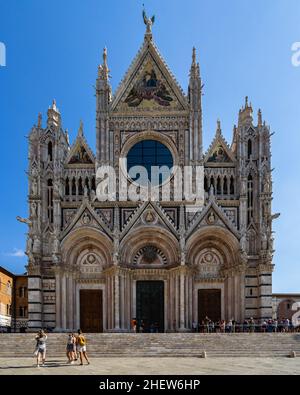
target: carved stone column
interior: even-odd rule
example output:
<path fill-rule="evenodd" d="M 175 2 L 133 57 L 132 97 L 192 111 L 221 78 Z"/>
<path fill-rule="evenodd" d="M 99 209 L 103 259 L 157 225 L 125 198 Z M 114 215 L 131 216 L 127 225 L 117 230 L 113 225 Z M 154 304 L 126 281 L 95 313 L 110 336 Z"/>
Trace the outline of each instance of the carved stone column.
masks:
<path fill-rule="evenodd" d="M 61 282 L 61 318 L 62 330 L 66 330 L 67 328 L 67 295 L 66 290 L 67 286 L 67 282 L 65 270 L 62 271 Z"/>
<path fill-rule="evenodd" d="M 120 329 L 120 304 L 119 285 L 119 275 L 118 271 L 115 275 L 115 329 L 118 330 Z"/>
<path fill-rule="evenodd" d="M 56 287 L 55 291 L 56 301 L 56 316 L 55 314 L 56 320 L 55 332 L 60 332 L 62 327 L 61 316 L 61 275 L 60 268 L 61 267 L 57 266 L 55 268 L 55 273 Z"/>

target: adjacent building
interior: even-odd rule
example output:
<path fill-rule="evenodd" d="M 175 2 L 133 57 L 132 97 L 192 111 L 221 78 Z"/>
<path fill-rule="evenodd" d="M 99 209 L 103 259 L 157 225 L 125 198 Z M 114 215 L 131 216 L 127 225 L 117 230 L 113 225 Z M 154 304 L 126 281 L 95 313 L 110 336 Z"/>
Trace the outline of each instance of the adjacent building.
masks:
<path fill-rule="evenodd" d="M 28 278 L 26 274 L 22 275 L 16 275 L 1 267 L 0 268 L 0 331 L 5 331 L 24 332 L 28 325 Z"/>
<path fill-rule="evenodd" d="M 12 312 L 13 292 L 14 278 L 13 274 L 8 271 L 2 267 L 0 267 L 0 331 L 11 327 L 12 319 Z"/>

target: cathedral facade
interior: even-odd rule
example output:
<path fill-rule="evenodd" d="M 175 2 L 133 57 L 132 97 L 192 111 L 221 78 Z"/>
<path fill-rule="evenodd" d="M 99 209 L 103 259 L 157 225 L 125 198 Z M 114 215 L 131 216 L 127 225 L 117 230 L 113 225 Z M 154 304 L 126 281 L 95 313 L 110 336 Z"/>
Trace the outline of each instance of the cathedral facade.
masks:
<path fill-rule="evenodd" d="M 215 137 L 205 153 L 202 144 L 202 85 L 199 66 L 193 49 L 188 92 L 183 92 L 159 52 L 153 40 L 150 20 L 146 19 L 147 29 L 142 46 L 113 96 L 110 84 L 106 49 L 96 79 L 96 154 L 91 150 L 84 136 L 84 128 L 81 121 L 75 142 L 70 146 L 67 131 L 62 128 L 61 115 L 54 101 L 47 114 L 47 122 L 44 126 L 41 115 L 29 135 L 29 218 L 25 220 L 29 228 L 27 241 L 28 269 L 28 325 L 31 330 L 46 327 L 59 331 L 82 329 L 87 332 L 111 332 L 130 331 L 133 317 L 149 328 L 154 325 L 160 331 L 190 331 L 194 322 L 200 322 L 207 316 L 215 321 L 234 319 L 239 322 L 251 317 L 259 320 L 272 317 L 272 293 L 273 249 L 271 204 L 272 198 L 270 129 L 263 120 L 260 109 L 255 121 L 251 104 L 246 100 L 238 115 L 238 124 L 234 126 L 231 146 L 226 142 L 218 120 Z M 132 188 L 140 192 L 142 188 L 126 171 L 135 165 L 176 167 L 184 172 L 184 168 L 197 169 L 198 193 L 196 201 L 192 201 L 188 193 L 183 193 L 181 198 L 172 191 L 176 176 L 172 172 L 169 178 L 158 182 L 157 199 L 131 199 L 128 192 Z M 104 200 L 99 197 L 98 186 L 101 181 L 98 171 L 103 165 L 115 170 L 116 193 L 113 199 Z M 170 184 L 171 192 L 168 199 L 161 199 L 161 187 Z M 128 191 L 121 197 L 120 185 L 125 182 Z"/>

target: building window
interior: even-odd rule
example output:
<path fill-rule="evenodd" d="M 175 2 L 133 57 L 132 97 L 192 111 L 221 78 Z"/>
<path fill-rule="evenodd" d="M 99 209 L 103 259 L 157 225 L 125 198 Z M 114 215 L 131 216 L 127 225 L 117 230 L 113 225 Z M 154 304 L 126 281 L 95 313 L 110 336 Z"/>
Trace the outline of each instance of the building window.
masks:
<path fill-rule="evenodd" d="M 208 192 L 209 190 L 208 185 L 208 181 L 206 175 L 204 178 L 204 188 L 205 192 Z"/>
<path fill-rule="evenodd" d="M 252 154 L 252 140 L 250 139 L 248 140 L 247 149 L 247 154 L 249 160 Z"/>
<path fill-rule="evenodd" d="M 234 195 L 235 193 L 234 179 L 232 175 L 230 178 L 230 195 Z"/>
<path fill-rule="evenodd" d="M 48 218 L 50 223 L 53 223 L 53 181 L 50 179 L 49 178 L 47 185 L 47 194 L 48 212 Z"/>
<path fill-rule="evenodd" d="M 7 304 L 6 308 L 6 312 L 9 317 L 11 314 L 11 305 Z"/>
<path fill-rule="evenodd" d="M 253 218 L 253 179 L 251 175 L 249 175 L 248 178 L 248 203 L 247 210 L 248 224 L 250 223 Z"/>
<path fill-rule="evenodd" d="M 291 303 L 287 303 L 287 308 L 289 311 L 291 307 L 290 304 Z"/>
<path fill-rule="evenodd" d="M 26 296 L 26 287 L 20 287 L 19 290 L 19 297 L 22 298 Z"/>
<path fill-rule="evenodd" d="M 251 287 L 250 292 L 250 296 L 254 295 L 253 294 L 253 291 Z"/>
<path fill-rule="evenodd" d="M 143 140 L 132 147 L 129 151 L 127 157 L 127 172 L 129 173 L 132 167 L 136 166 L 140 166 L 145 168 L 147 172 L 148 179 L 156 183 L 160 184 L 169 178 L 170 174 L 170 170 L 173 166 L 173 158 L 171 153 L 167 147 L 163 144 L 157 141 L 153 140 Z M 151 172 L 151 166 L 165 167 L 166 171 L 162 170 L 158 180 L 151 180 L 152 175 Z M 142 175 L 138 174 L 136 177 L 132 177 L 134 181 L 140 179 L 141 183 L 146 184 L 148 180 L 147 179 L 143 180 Z"/>
<path fill-rule="evenodd" d="M 223 194 L 226 195 L 228 194 L 228 185 L 227 178 L 225 175 L 223 183 Z"/>
<path fill-rule="evenodd" d="M 74 177 L 72 180 L 72 195 L 75 196 L 76 196 L 76 180 Z"/>
<path fill-rule="evenodd" d="M 6 287 L 6 291 L 7 295 L 11 296 L 12 292 L 12 286 L 10 281 L 8 281 Z"/>
<path fill-rule="evenodd" d="M 217 179 L 217 194 L 220 195 L 221 195 L 221 180 L 219 176 Z"/>
<path fill-rule="evenodd" d="M 78 193 L 79 195 L 83 195 L 84 190 L 83 189 L 82 178 L 80 177 L 78 181 Z"/>
<path fill-rule="evenodd" d="M 19 317 L 22 317 L 23 318 L 27 316 L 27 307 L 20 306 L 19 309 Z"/>
<path fill-rule="evenodd" d="M 70 195 L 70 191 L 69 178 L 66 178 L 65 185 L 65 195 L 68 196 Z"/>
<path fill-rule="evenodd" d="M 48 159 L 51 163 L 53 159 L 53 148 L 51 140 L 48 144 Z"/>

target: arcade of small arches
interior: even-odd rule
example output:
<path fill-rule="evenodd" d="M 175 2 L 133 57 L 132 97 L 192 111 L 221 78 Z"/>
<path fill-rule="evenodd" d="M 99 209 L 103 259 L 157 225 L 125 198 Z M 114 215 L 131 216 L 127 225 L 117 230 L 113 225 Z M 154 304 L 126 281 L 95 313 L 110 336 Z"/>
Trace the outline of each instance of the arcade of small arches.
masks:
<path fill-rule="evenodd" d="M 210 230 L 200 228 L 186 242 L 186 265 L 180 263 L 180 247 L 177 239 L 168 231 L 158 226 L 149 227 L 141 226 L 134 231 L 129 232 L 119 244 L 119 260 L 117 265 L 112 254 L 114 250 L 112 239 L 97 229 L 86 227 L 72 231 L 62 242 L 62 261 L 56 268 L 56 330 L 71 330 L 81 326 L 88 332 L 113 331 L 130 331 L 130 323 L 133 317 L 140 319 L 149 324 L 159 323 L 160 331 L 191 331 L 193 321 L 198 321 L 208 315 L 215 319 L 229 319 L 233 317 L 237 320 L 244 320 L 244 300 L 245 268 L 240 257 L 239 242 L 231 233 L 217 226 Z"/>

